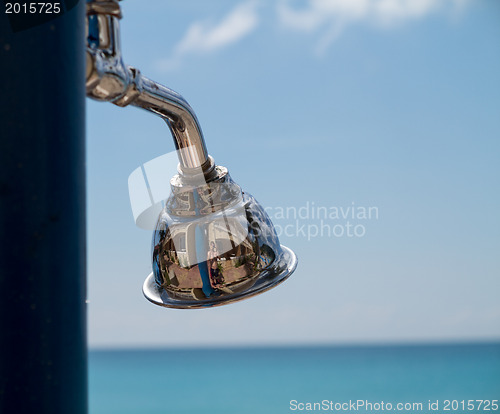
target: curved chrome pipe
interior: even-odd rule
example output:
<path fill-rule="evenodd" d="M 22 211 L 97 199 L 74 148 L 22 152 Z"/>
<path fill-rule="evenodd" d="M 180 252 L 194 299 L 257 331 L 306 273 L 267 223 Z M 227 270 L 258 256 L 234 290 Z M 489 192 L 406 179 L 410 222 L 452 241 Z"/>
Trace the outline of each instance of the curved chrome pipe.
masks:
<path fill-rule="evenodd" d="M 87 96 L 100 101 L 108 101 L 120 106 L 132 105 L 145 109 L 158 115 L 166 121 L 172 133 L 179 156 L 181 171 L 185 173 L 196 172 L 201 168 L 206 177 L 214 173 L 214 162 L 208 154 L 201 129 L 193 110 L 181 95 L 141 75 L 138 69 L 125 65 L 122 59 L 119 41 L 119 20 L 122 16 L 118 0 L 92 0 L 87 2 L 87 53 L 86 82 Z"/>

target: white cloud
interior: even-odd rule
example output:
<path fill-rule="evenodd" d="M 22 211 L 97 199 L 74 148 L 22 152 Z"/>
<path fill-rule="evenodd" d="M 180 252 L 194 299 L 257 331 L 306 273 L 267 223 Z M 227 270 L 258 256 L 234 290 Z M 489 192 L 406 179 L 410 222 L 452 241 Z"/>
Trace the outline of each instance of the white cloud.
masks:
<path fill-rule="evenodd" d="M 305 0 L 305 5 L 300 7 L 295 5 L 296 0 L 276 0 L 277 21 L 285 28 L 315 35 L 317 36 L 315 50 L 318 55 L 324 54 L 328 48 L 342 33 L 349 26 L 356 23 L 366 23 L 381 27 L 389 27 L 409 21 L 418 19 L 440 10 L 457 12 L 470 0 Z M 191 24 L 183 37 L 174 48 L 170 57 L 156 62 L 159 70 L 171 70 L 179 67 L 186 56 L 206 54 L 222 49 L 236 43 L 247 36 L 255 30 L 259 24 L 259 17 L 258 10 L 261 0 L 246 0 L 238 5 L 217 21 L 198 21 Z"/>
<path fill-rule="evenodd" d="M 192 23 L 184 36 L 174 49 L 173 56 L 160 62 L 159 66 L 164 69 L 169 69 L 178 66 L 186 55 L 208 53 L 221 49 L 237 42 L 255 30 L 259 22 L 259 18 L 257 12 L 258 4 L 258 0 L 250 0 L 238 5 L 217 23 L 215 24 L 206 21 Z"/>
<path fill-rule="evenodd" d="M 358 22 L 365 22 L 385 27 L 400 23 L 409 20 L 421 18 L 440 9 L 449 9 L 456 10 L 462 7 L 467 0 L 308 0 L 306 8 L 297 9 L 292 6 L 293 0 L 279 0 L 277 8 L 278 18 L 283 26 L 294 30 L 313 33 L 317 31 L 321 32 L 316 49 L 317 54 L 322 54 L 348 25 Z"/>

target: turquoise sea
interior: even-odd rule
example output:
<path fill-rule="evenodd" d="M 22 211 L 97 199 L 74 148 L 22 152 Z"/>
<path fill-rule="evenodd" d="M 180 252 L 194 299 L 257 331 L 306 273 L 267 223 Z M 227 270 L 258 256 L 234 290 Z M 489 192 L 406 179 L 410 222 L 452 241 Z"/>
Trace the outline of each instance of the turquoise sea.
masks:
<path fill-rule="evenodd" d="M 89 371 L 90 413 L 95 414 L 188 414 L 275 414 L 297 412 L 387 412 L 389 402 L 393 411 L 403 413 L 426 412 L 452 413 L 499 412 L 492 401 L 500 399 L 500 343 L 485 344 L 373 346 L 334 346 L 330 347 L 163 350 L 111 350 L 90 352 Z M 429 411 L 429 400 L 439 410 Z M 397 403 L 418 405 L 398 407 Z M 353 409 L 358 400 L 365 403 Z"/>

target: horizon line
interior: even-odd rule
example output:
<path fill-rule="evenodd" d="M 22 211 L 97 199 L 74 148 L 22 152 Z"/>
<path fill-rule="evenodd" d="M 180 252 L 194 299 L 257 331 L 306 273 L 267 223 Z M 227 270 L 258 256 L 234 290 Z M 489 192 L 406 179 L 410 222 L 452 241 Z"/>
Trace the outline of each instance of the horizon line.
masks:
<path fill-rule="evenodd" d="M 206 351 L 215 350 L 251 350 L 296 349 L 340 348 L 365 348 L 426 347 L 473 346 L 486 346 L 496 345 L 500 346 L 500 338 L 491 338 L 489 339 L 434 340 L 397 341 L 377 342 L 348 342 L 342 343 L 338 342 L 326 343 L 301 343 L 249 344 L 215 344 L 195 345 L 191 344 L 181 345 L 169 345 L 161 346 L 157 345 L 119 346 L 88 346 L 88 352 L 116 352 L 139 351 L 197 351 L 202 350 Z"/>

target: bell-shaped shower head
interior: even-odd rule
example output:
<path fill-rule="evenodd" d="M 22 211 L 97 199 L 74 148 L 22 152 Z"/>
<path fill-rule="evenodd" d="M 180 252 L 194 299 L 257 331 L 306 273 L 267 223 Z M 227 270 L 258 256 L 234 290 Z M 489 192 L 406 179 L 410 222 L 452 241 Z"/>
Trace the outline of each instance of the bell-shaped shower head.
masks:
<path fill-rule="evenodd" d="M 208 182 L 180 174 L 171 179 L 171 194 L 159 217 L 153 236 L 152 250 L 153 270 L 142 287 L 145 297 L 157 305 L 175 308 L 196 308 L 217 306 L 241 300 L 263 292 L 281 283 L 296 269 L 297 258 L 291 250 L 281 245 L 272 223 L 263 208 L 250 194 L 246 193 L 233 181 L 225 167 L 215 166 L 216 177 Z"/>
<path fill-rule="evenodd" d="M 192 108 L 179 94 L 143 76 L 138 69 L 124 64 L 119 43 L 119 21 L 122 15 L 118 0 L 87 0 L 87 54 L 86 81 L 87 95 L 93 99 L 110 102 L 121 107 L 132 105 L 156 114 L 166 121 L 174 139 L 179 158 L 179 173 L 171 181 L 172 192 L 159 217 L 153 237 L 153 270 L 144 283 L 143 292 L 151 302 L 165 307 L 186 308 L 209 307 L 233 302 L 266 291 L 286 279 L 295 270 L 297 259 L 293 252 L 280 244 L 273 226 L 263 208 L 248 194 L 232 181 L 226 169 L 216 165 L 208 154 L 200 125 Z"/>

